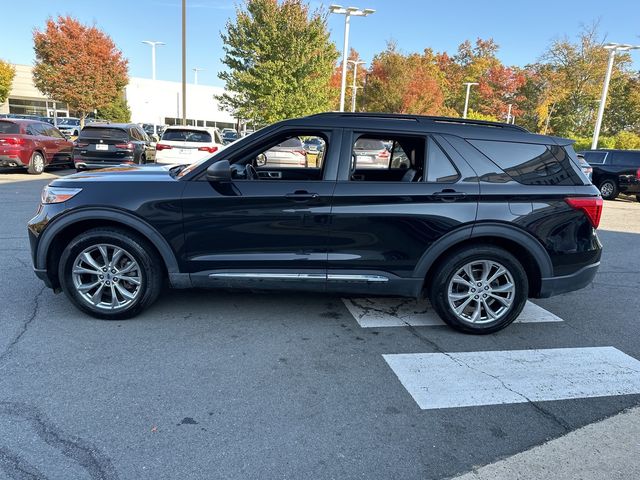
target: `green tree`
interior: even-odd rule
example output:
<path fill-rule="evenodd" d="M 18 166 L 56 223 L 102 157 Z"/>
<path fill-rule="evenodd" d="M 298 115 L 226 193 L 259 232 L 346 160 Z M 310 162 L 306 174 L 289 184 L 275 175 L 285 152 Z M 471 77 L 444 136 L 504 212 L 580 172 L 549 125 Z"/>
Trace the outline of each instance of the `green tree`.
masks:
<path fill-rule="evenodd" d="M 97 109 L 97 118 L 114 122 L 126 123 L 130 121 L 131 116 L 131 112 L 123 92 L 113 102 L 103 107 Z"/>
<path fill-rule="evenodd" d="M 15 68 L 10 64 L 0 59 L 0 104 L 4 103 L 9 95 L 15 74 Z"/>
<path fill-rule="evenodd" d="M 330 81 L 338 55 L 335 46 L 330 40 L 326 22 L 326 13 L 320 10 L 310 12 L 309 5 L 298 0 L 245 0 L 245 4 L 236 8 L 236 21 L 227 21 L 226 32 L 221 34 L 225 55 L 222 60 L 229 70 L 220 73 L 219 77 L 225 81 L 227 93 L 217 97 L 223 107 L 232 112 L 236 117 L 252 121 L 260 125 L 268 124 L 287 118 L 306 115 L 327 110 L 332 106 L 333 92 Z"/>
<path fill-rule="evenodd" d="M 127 62 L 109 36 L 94 26 L 86 26 L 70 16 L 60 17 L 55 20 L 51 18 L 47 21 L 45 31 L 35 30 L 33 35 L 36 58 L 33 75 L 35 85 L 43 93 L 53 99 L 66 102 L 71 109 L 79 112 L 82 124 L 88 112 L 107 106 L 116 100 L 128 82 Z"/>

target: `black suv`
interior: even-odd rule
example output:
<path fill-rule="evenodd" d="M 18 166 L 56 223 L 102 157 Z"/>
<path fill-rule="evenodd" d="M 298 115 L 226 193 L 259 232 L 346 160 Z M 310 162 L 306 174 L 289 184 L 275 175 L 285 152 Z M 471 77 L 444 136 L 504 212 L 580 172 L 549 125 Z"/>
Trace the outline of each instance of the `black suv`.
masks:
<path fill-rule="evenodd" d="M 82 129 L 75 143 L 73 154 L 75 167 L 78 171 L 88 169 L 110 167 L 128 163 L 143 164 L 154 157 L 155 150 L 149 137 L 143 129 L 138 124 L 112 124 L 92 123 Z"/>
<path fill-rule="evenodd" d="M 601 246 L 596 233 L 603 203 L 598 191 L 583 174 L 569 140 L 532 134 L 515 125 L 447 118 L 400 115 L 327 113 L 276 123 L 238 141 L 213 156 L 185 167 L 134 166 L 57 178 L 44 189 L 40 209 L 28 225 L 36 273 L 50 288 L 61 289 L 78 308 L 98 318 L 112 319 L 132 317 L 157 300 L 165 279 L 175 288 L 208 287 L 328 291 L 346 294 L 428 296 L 439 315 L 452 327 L 471 333 L 489 333 L 503 328 L 518 316 L 528 297 L 545 297 L 582 288 L 591 282 L 600 263 Z M 320 139 L 324 154 L 306 165 L 280 162 L 275 166 L 263 161 L 267 151 L 290 138 Z M 360 140 L 380 141 L 390 146 L 373 159 L 353 147 Z"/>
<path fill-rule="evenodd" d="M 599 187 L 603 199 L 613 200 L 621 193 L 635 195 L 637 200 L 640 201 L 640 150 L 625 150 L 601 149 L 580 152 L 593 169 L 592 174 L 593 184 Z"/>

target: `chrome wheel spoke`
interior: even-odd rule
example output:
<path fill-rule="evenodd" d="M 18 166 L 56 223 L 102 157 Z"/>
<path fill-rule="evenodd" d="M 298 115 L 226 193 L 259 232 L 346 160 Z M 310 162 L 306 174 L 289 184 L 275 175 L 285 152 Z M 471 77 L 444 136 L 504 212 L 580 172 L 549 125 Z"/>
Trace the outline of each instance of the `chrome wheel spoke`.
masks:
<path fill-rule="evenodd" d="M 88 269 L 83 267 L 78 266 L 73 269 L 73 274 L 82 275 L 82 274 L 87 275 L 92 275 L 97 276 L 103 273 L 99 270 Z"/>
<path fill-rule="evenodd" d="M 91 300 L 94 305 L 101 303 L 103 291 L 105 286 L 102 282 L 96 291 L 91 297 Z"/>
<path fill-rule="evenodd" d="M 137 263 L 136 263 L 132 261 L 131 263 L 122 269 L 118 271 L 119 276 L 120 275 L 128 273 L 132 271 L 137 268 Z"/>
<path fill-rule="evenodd" d="M 85 293 L 90 291 L 94 288 L 102 284 L 102 282 L 99 280 L 91 284 L 85 284 L 78 286 L 78 290 Z"/>
<path fill-rule="evenodd" d="M 131 300 L 136 297 L 133 294 L 125 289 L 121 284 L 117 283 L 113 285 L 115 285 L 115 290 L 121 294 L 124 298 Z"/>
<path fill-rule="evenodd" d="M 84 251 L 81 256 L 84 262 L 85 262 L 96 269 L 97 270 L 101 270 L 103 266 L 99 265 L 88 252 Z"/>
<path fill-rule="evenodd" d="M 477 322 L 481 317 L 481 303 L 480 301 L 476 301 L 476 306 L 470 320 L 473 323 Z"/>
<path fill-rule="evenodd" d="M 506 273 L 506 271 L 503 267 L 499 267 L 495 273 L 489 278 L 487 279 L 487 283 L 489 283 L 489 284 L 496 280 L 498 278 Z"/>
<path fill-rule="evenodd" d="M 135 285 L 139 285 L 141 284 L 140 277 L 136 276 L 125 276 L 121 277 L 121 280 L 124 281 L 131 283 Z"/>
<path fill-rule="evenodd" d="M 469 292 L 465 292 L 463 293 L 451 293 L 448 297 L 455 301 L 465 299 L 471 295 Z"/>
<path fill-rule="evenodd" d="M 109 264 L 109 267 L 115 267 L 120 259 L 124 253 L 123 249 L 116 248 L 114 251 L 112 258 Z"/>
<path fill-rule="evenodd" d="M 494 310 L 490 307 L 484 298 L 483 297 L 482 302 L 484 309 L 492 319 L 497 319 L 498 317 Z"/>
<path fill-rule="evenodd" d="M 504 297 L 499 296 L 492 293 L 491 293 L 488 295 L 492 298 L 497 300 L 503 304 L 503 305 L 508 307 L 511 303 L 510 300 Z"/>
<path fill-rule="evenodd" d="M 510 283 L 506 283 L 497 287 L 493 287 L 491 290 L 493 292 L 504 293 L 508 293 L 512 291 L 514 287 L 514 285 Z"/>
<path fill-rule="evenodd" d="M 469 296 L 463 303 L 455 308 L 456 313 L 459 314 L 464 311 L 464 310 L 469 304 L 473 299 L 473 296 Z"/>
<path fill-rule="evenodd" d="M 472 287 L 472 284 L 468 281 L 466 280 L 458 274 L 453 277 L 452 282 L 457 283 L 459 283 L 465 285 L 469 287 Z"/>

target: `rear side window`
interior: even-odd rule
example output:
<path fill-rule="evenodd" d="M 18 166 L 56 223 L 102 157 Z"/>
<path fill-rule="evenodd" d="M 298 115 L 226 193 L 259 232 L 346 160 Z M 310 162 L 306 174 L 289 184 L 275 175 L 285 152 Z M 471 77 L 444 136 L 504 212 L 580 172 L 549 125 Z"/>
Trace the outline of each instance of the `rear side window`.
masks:
<path fill-rule="evenodd" d="M 640 166 L 640 151 L 623 151 L 619 152 L 612 152 L 612 163 L 615 165 Z"/>
<path fill-rule="evenodd" d="M 106 139 L 128 139 L 128 135 L 127 132 L 121 129 L 114 128 L 98 127 L 84 127 L 80 133 L 79 138 Z"/>
<path fill-rule="evenodd" d="M 584 152 L 583 155 L 586 161 L 591 164 L 603 164 L 605 160 L 606 154 L 606 152 Z"/>
<path fill-rule="evenodd" d="M 0 121 L 0 134 L 19 134 L 20 132 L 19 125 L 11 122 Z"/>
<path fill-rule="evenodd" d="M 527 185 L 582 185 L 581 180 L 571 166 L 569 157 L 564 149 L 555 145 L 551 146 L 527 143 L 480 140 L 468 140 L 476 148 L 496 164 L 506 173 L 517 182 Z"/>
<path fill-rule="evenodd" d="M 211 143 L 212 139 L 210 132 L 199 130 L 183 129 L 169 129 L 164 132 L 161 140 L 170 141 L 185 141 L 190 142 Z"/>

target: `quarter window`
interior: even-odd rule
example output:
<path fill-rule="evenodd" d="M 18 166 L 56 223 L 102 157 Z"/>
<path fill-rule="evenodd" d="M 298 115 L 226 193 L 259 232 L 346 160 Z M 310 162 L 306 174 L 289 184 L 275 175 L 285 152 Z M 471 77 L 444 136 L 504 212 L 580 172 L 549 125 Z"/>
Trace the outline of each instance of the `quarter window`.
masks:
<path fill-rule="evenodd" d="M 451 161 L 438 144 L 431 138 L 428 139 L 428 155 L 427 182 L 436 183 L 455 183 L 459 177 L 459 173 L 454 166 Z"/>

